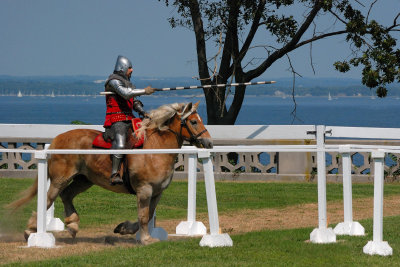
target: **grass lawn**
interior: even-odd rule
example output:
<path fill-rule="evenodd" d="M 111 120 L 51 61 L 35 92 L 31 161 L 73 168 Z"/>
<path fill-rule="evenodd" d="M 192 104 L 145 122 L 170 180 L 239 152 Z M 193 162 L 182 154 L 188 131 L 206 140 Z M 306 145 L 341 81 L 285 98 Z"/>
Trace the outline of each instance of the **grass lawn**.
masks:
<path fill-rule="evenodd" d="M 372 238 L 372 220 L 361 221 L 369 233 L 362 237 L 349 237 L 337 236 L 338 242 L 333 244 L 315 244 L 306 242 L 312 229 L 310 228 L 254 232 L 241 235 L 231 235 L 234 243 L 233 247 L 213 248 L 199 247 L 199 239 L 191 239 L 173 242 L 163 242 L 148 246 L 141 246 L 130 248 L 118 248 L 87 254 L 83 256 L 72 256 L 37 262 L 21 263 L 13 264 L 9 266 L 136 266 L 400 266 L 400 233 L 398 229 L 400 216 L 384 218 L 384 235 L 393 249 L 393 256 L 386 257 L 365 255 L 362 251 L 363 246 Z"/>
<path fill-rule="evenodd" d="M 219 213 L 248 209 L 281 208 L 298 204 L 317 203 L 317 184 L 313 183 L 260 183 L 216 182 L 216 188 L 218 208 Z M 80 226 L 83 228 L 89 226 L 117 223 L 128 219 L 133 220 L 137 219 L 136 206 L 136 197 L 130 195 L 118 194 L 94 186 L 87 191 L 77 196 L 73 202 L 81 218 Z M 157 218 L 162 219 L 170 219 L 185 218 L 187 213 L 187 182 L 173 181 L 168 189 L 164 193 L 157 208 Z M 0 179 L 0 186 L 1 193 L 0 202 L 0 226 L 4 216 L 8 217 L 2 206 L 18 198 L 18 193 L 33 184 L 33 179 Z M 36 199 L 17 212 L 18 221 L 11 223 L 20 230 L 24 229 L 26 222 L 32 211 L 36 209 Z M 207 213 L 207 206 L 204 182 L 198 182 L 197 189 L 197 213 Z M 353 188 L 353 198 L 373 197 L 373 184 L 355 184 Z M 342 184 L 327 184 L 327 201 L 343 200 Z M 400 184 L 386 184 L 384 188 L 384 196 L 400 194 Z M 61 200 L 57 198 L 55 205 L 55 216 L 63 219 L 63 208 Z"/>
<path fill-rule="evenodd" d="M 393 250 L 393 256 L 389 257 L 363 255 L 362 248 L 372 237 L 372 220 L 359 221 L 365 228 L 368 235 L 361 237 L 337 237 L 338 242 L 334 244 L 314 244 L 306 242 L 312 229 L 308 228 L 285 230 L 269 230 L 236 235 L 231 235 L 235 246 L 227 248 L 203 248 L 199 246 L 199 238 L 158 243 L 153 245 L 128 248 L 111 247 L 105 251 L 89 253 L 82 256 L 75 256 L 22 264 L 15 264 L 15 266 L 155 266 L 311 266 L 400 266 L 400 233 L 399 229 L 400 215 L 384 218 L 384 240 L 388 241 Z M 312 183 L 240 183 L 218 182 L 216 186 L 219 214 L 246 209 L 282 208 L 298 204 L 317 203 L 317 185 Z M 97 225 L 118 223 L 124 220 L 136 218 L 136 199 L 131 196 L 112 193 L 97 187 L 93 187 L 75 199 L 75 205 L 81 217 L 81 228 L 89 228 Z M 158 219 L 186 218 L 187 194 L 187 182 L 173 182 L 165 192 L 157 209 Z M 0 199 L 1 207 L 17 198 L 17 192 L 27 188 L 33 181 L 29 179 L 0 179 L 0 188 L 2 192 Z M 31 211 L 35 209 L 36 202 L 34 201 L 11 218 L 4 209 L 0 209 L 0 227 L 21 231 L 24 227 Z M 373 184 L 354 184 L 353 189 L 353 198 L 373 197 Z M 327 201 L 342 201 L 342 184 L 327 184 Z M 207 211 L 204 183 L 198 182 L 197 212 L 202 213 Z M 400 194 L 400 184 L 385 184 L 385 196 Z M 63 218 L 61 201 L 56 200 L 56 217 Z"/>

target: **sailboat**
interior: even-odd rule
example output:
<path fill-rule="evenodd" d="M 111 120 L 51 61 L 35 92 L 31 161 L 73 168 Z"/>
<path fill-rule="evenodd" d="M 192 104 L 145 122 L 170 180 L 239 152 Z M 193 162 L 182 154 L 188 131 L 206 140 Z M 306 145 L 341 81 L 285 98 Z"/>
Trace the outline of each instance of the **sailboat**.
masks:
<path fill-rule="evenodd" d="M 51 97 L 55 97 L 54 91 L 53 90 L 50 96 Z"/>
<path fill-rule="evenodd" d="M 330 91 L 328 94 L 328 100 L 331 101 L 333 99 L 330 94 Z"/>
<path fill-rule="evenodd" d="M 22 94 L 20 90 L 19 91 L 17 96 L 19 97 L 22 97 Z"/>

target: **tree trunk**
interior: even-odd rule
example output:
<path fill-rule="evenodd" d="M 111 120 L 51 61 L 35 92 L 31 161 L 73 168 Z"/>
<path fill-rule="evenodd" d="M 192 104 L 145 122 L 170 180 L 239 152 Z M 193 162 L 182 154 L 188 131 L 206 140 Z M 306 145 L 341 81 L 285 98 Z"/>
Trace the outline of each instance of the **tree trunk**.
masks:
<path fill-rule="evenodd" d="M 205 99 L 206 97 L 207 115 L 207 124 L 212 125 L 226 124 L 228 123 L 223 123 L 226 112 L 226 109 L 224 104 L 225 94 L 225 88 L 218 87 L 214 87 L 209 89 L 204 89 Z"/>
<path fill-rule="evenodd" d="M 207 125 L 231 125 L 235 124 L 238 115 L 242 106 L 245 94 L 246 86 L 240 86 L 235 88 L 235 93 L 234 98 L 231 105 L 228 110 L 225 102 L 224 104 L 225 97 L 225 93 L 226 89 L 219 87 L 217 90 L 213 89 L 204 89 L 204 93 L 206 98 L 207 114 Z"/>

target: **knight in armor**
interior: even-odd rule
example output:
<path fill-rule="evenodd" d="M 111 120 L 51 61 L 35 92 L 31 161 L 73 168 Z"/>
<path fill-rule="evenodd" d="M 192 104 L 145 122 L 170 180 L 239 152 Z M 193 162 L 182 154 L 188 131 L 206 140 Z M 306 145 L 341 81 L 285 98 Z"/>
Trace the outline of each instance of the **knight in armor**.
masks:
<path fill-rule="evenodd" d="M 155 92 L 155 89 L 149 86 L 143 89 L 137 89 L 130 81 L 131 75 L 133 70 L 131 61 L 127 58 L 123 56 L 118 56 L 113 73 L 108 78 L 105 83 L 105 91 L 115 93 L 110 95 L 106 95 L 106 104 L 107 108 L 104 125 L 105 129 L 104 138 L 105 140 L 110 139 L 112 142 L 112 149 L 125 149 L 129 139 L 129 135 L 132 134 L 132 120 L 134 117 L 132 110 L 134 110 L 144 117 L 146 113 L 141 102 L 134 98 L 144 94 L 149 95 Z M 123 154 L 111 154 L 112 166 L 110 181 L 110 185 L 122 184 L 123 181 L 119 173 L 124 156 Z"/>

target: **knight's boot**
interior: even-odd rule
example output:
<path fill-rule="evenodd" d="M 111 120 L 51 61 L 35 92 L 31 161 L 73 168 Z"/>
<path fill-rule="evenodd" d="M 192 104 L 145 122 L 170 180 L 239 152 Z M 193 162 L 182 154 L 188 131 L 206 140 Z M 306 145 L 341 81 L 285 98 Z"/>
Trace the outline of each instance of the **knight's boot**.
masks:
<path fill-rule="evenodd" d="M 119 173 L 120 168 L 122 163 L 123 155 L 111 155 L 112 163 L 112 170 L 110 178 L 110 184 L 113 185 L 118 185 L 123 184 L 123 181 Z"/>

